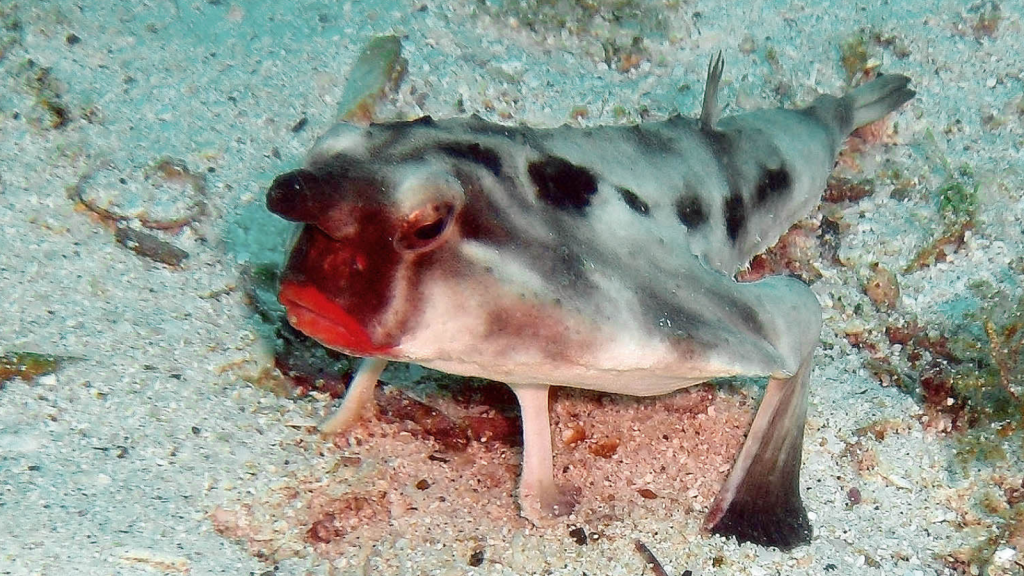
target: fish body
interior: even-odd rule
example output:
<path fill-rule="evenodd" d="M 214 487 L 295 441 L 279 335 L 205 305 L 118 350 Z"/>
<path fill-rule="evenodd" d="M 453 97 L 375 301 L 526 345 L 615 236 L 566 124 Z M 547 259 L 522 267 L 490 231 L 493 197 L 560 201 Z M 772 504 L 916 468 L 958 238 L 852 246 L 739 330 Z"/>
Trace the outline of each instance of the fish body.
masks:
<path fill-rule="evenodd" d="M 386 360 L 412 362 L 456 374 L 482 377 L 507 383 L 519 398 L 524 422 L 524 451 L 519 496 L 524 515 L 533 518 L 571 511 L 572 497 L 554 484 L 547 406 L 548 386 L 558 385 L 640 396 L 661 394 L 720 376 L 767 375 L 770 382 L 744 446 L 706 521 L 708 529 L 784 549 L 810 540 L 811 528 L 799 496 L 799 468 L 811 357 L 819 339 L 820 307 L 808 286 L 785 276 L 738 284 L 732 274 L 772 243 L 817 203 L 843 141 L 854 128 L 876 120 L 913 97 L 905 76 L 883 76 L 841 97 L 822 96 L 804 110 L 761 110 L 718 119 L 716 97 L 723 66 L 720 55 L 710 65 L 702 115 L 627 126 L 535 128 L 493 124 L 476 117 L 442 120 L 422 119 L 361 127 L 339 123 L 318 141 L 304 167 L 279 176 L 268 191 L 267 206 L 281 217 L 303 224 L 282 275 L 280 296 L 292 325 L 329 347 L 368 358 L 342 406 L 341 427 L 356 417 Z"/>

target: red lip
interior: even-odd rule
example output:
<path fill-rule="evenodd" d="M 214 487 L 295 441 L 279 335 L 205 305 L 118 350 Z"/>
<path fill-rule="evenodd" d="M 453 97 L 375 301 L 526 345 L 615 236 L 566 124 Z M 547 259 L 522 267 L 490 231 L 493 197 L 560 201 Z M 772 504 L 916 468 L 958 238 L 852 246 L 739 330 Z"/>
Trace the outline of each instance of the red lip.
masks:
<path fill-rule="evenodd" d="M 279 300 L 286 309 L 289 322 L 292 326 L 330 348 L 339 350 L 357 356 L 381 356 L 392 350 L 393 346 L 382 346 L 374 343 L 368 332 L 349 314 L 314 287 L 294 282 L 283 282 L 279 294 Z"/>

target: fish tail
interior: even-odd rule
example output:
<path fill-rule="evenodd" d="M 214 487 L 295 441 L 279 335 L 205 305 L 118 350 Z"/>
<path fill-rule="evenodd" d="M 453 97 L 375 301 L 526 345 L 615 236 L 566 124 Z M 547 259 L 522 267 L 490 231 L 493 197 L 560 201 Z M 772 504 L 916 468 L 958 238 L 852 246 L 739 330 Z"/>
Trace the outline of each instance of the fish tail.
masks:
<path fill-rule="evenodd" d="M 873 80 L 849 92 L 844 98 L 848 103 L 852 112 L 852 126 L 857 128 L 876 121 L 880 119 L 914 97 L 915 91 L 907 87 L 911 80 L 906 76 L 897 74 L 880 76 Z"/>

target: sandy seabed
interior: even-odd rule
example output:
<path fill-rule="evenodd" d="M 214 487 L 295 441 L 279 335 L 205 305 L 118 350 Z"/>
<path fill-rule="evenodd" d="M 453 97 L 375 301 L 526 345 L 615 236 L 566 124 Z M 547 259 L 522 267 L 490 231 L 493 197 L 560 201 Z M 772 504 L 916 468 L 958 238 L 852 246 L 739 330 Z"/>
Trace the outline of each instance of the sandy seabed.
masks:
<path fill-rule="evenodd" d="M 899 357 L 900 347 L 863 345 L 887 325 L 914 319 L 931 335 L 950 333 L 988 305 L 983 286 L 994 287 L 1007 302 L 1020 299 L 1024 232 L 1024 130 L 1022 8 L 1018 2 L 801 3 L 797 2 L 637 2 L 604 19 L 573 15 L 561 31 L 548 13 L 484 2 L 105 2 L 1 1 L 0 18 L 0 352 L 35 352 L 76 358 L 48 376 L 4 382 L 0 397 L 0 574 L 643 574 L 646 568 L 634 542 L 643 541 L 671 574 L 954 574 L 958 569 L 996 574 L 1024 574 L 1019 491 L 1023 470 L 1019 435 L 989 441 L 1004 457 L 963 461 L 964 437 L 942 431 L 949 412 L 929 411 L 913 395 L 880 383 L 870 357 Z M 894 133 L 869 144 L 838 171 L 874 182 L 872 196 L 820 209 L 844 222 L 837 260 L 816 262 L 821 276 L 812 286 L 824 308 L 823 346 L 817 355 L 804 453 L 803 492 L 816 532 L 811 544 L 786 553 L 699 534 L 702 519 L 740 444 L 760 391 L 742 382 L 645 401 L 560 391 L 552 409 L 559 478 L 581 488 L 581 507 L 570 517 L 539 528 L 517 517 L 512 495 L 520 451 L 507 443 L 475 443 L 455 453 L 400 422 L 368 423 L 341 438 L 321 439 L 314 426 L 332 410 L 325 396 L 287 397 L 252 383 L 272 365 L 273 344 L 247 301 L 243 270 L 281 260 L 290 229 L 263 209 L 262 198 L 273 176 L 298 165 L 316 137 L 332 124 L 347 69 L 371 36 L 400 34 L 409 70 L 396 95 L 377 110 L 381 119 L 478 113 L 491 120 L 549 126 L 570 120 L 593 124 L 697 112 L 707 58 L 720 49 L 726 54 L 724 111 L 808 103 L 817 92 L 841 93 L 847 82 L 839 47 L 858 34 L 865 36 L 869 67 L 910 76 L 918 96 L 891 118 Z M 973 224 L 945 261 L 904 272 L 906 264 L 942 229 L 937 193 L 962 164 L 970 167 L 980 200 Z M 95 205 L 133 217 L 129 223 L 173 221 L 205 206 L 187 225 L 151 232 L 189 255 L 175 267 L 141 256 L 118 243 L 109 224 L 69 196 L 69 190 Z M 901 290 L 895 311 L 882 314 L 862 289 L 876 265 L 896 273 Z M 413 393 L 419 369 L 397 367 L 384 380 Z M 473 412 L 443 392 L 421 396 L 444 410 Z M 587 429 L 585 442 L 564 443 L 578 426 Z M 632 36 L 648 36 L 632 53 Z M 152 167 L 174 158 L 157 177 Z"/>

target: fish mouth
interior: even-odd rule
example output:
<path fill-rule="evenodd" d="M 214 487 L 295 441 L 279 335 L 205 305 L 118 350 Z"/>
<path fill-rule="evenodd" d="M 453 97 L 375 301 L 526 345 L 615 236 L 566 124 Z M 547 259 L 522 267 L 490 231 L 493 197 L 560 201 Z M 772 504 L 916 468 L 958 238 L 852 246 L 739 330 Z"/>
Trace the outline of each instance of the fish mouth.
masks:
<path fill-rule="evenodd" d="M 281 304 L 285 307 L 288 321 L 293 327 L 318 341 L 325 346 L 352 355 L 365 357 L 386 355 L 394 346 L 376 344 L 366 329 L 351 315 L 315 287 L 306 284 L 285 281 L 281 285 L 278 298 Z"/>

